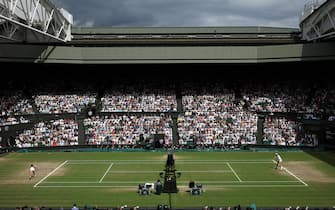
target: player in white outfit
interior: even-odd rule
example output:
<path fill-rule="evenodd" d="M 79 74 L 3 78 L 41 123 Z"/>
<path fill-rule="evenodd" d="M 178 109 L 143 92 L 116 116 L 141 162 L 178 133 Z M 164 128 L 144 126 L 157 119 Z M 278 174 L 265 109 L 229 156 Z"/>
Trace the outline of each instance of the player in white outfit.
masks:
<path fill-rule="evenodd" d="M 275 169 L 279 169 L 282 170 L 283 168 L 282 163 L 283 161 L 281 157 L 278 153 L 275 153 L 275 157 L 276 165 Z"/>
<path fill-rule="evenodd" d="M 36 172 L 36 168 L 37 170 L 36 165 L 35 167 L 32 163 L 29 169 L 29 179 L 33 178 L 34 176 L 35 178 Z"/>

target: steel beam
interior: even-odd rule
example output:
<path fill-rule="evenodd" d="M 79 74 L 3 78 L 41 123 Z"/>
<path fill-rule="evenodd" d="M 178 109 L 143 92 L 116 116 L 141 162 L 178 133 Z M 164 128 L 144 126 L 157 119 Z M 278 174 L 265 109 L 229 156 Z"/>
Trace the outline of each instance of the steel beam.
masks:
<path fill-rule="evenodd" d="M 0 0 L 0 36 L 4 37 L 8 36 L 9 40 L 12 40 L 12 37 L 23 42 L 31 43 L 46 42 L 66 42 L 71 40 L 71 27 L 73 23 L 72 16 L 63 9 L 59 9 L 49 0 Z M 9 25 L 17 27 L 15 30 L 8 30 Z M 2 24 L 7 24 L 7 28 Z"/>
<path fill-rule="evenodd" d="M 302 33 L 302 40 L 313 41 L 332 38 L 335 32 L 335 1 L 331 0 L 322 0 L 320 1 L 314 0 L 311 5 L 308 10 L 303 13 L 303 17 L 301 19 L 300 26 Z"/>

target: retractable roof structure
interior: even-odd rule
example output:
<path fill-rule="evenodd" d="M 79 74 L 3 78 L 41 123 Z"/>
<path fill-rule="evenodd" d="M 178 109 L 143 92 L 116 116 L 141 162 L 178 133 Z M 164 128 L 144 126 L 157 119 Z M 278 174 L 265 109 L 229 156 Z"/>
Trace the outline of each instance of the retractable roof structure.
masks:
<path fill-rule="evenodd" d="M 313 0 L 306 4 L 303 12 L 301 16 L 300 26 L 302 33 L 302 39 L 307 41 L 328 40 L 335 40 L 335 0 Z"/>
<path fill-rule="evenodd" d="M 0 0 L 0 42 L 14 42 L 37 43 L 67 42 L 71 40 L 71 26 L 73 23 L 73 16 L 65 10 L 57 8 L 50 0 Z"/>

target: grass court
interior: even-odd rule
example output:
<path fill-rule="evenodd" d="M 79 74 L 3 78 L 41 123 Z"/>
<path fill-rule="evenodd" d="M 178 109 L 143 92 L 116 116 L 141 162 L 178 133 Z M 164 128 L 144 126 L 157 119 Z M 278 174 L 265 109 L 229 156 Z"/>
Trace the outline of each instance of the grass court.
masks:
<path fill-rule="evenodd" d="M 37 153 L 13 153 L 0 157 L 0 207 L 33 206 L 62 207 L 71 207 L 74 202 L 80 207 L 85 205 L 101 207 L 112 207 L 126 205 L 131 206 L 154 207 L 158 204 L 169 204 L 169 198 L 167 194 L 157 195 L 153 193 L 147 196 L 140 196 L 137 192 L 138 184 L 155 183 L 158 179 L 163 180 L 158 174 L 164 171 L 167 154 L 162 152 L 49 152 L 39 152 Z M 284 170 L 275 170 L 274 153 L 270 152 L 176 152 L 174 155 L 177 172 L 181 172 L 181 177 L 177 179 L 179 192 L 171 197 L 172 207 L 232 206 L 239 205 L 246 206 L 252 204 L 263 207 L 308 206 L 334 206 L 335 190 L 335 155 L 331 152 L 327 153 L 281 152 L 284 162 Z M 188 184 L 190 180 L 194 180 L 196 184 L 201 183 L 205 192 L 199 196 L 190 195 Z M 31 163 L 35 164 L 38 168 L 36 177 L 29 181 L 28 170 Z"/>

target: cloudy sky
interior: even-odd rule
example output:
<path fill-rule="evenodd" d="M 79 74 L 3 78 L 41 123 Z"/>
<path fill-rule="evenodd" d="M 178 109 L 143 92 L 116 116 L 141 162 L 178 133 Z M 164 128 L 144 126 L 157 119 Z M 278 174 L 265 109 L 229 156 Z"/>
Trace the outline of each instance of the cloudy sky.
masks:
<path fill-rule="evenodd" d="M 289 27 L 298 28 L 299 18 L 304 6 L 310 0 L 52 0 L 58 7 L 62 7 L 68 10 L 74 16 L 74 24 L 77 26 L 140 26 L 159 26 L 163 27 L 172 26 L 264 26 Z"/>

